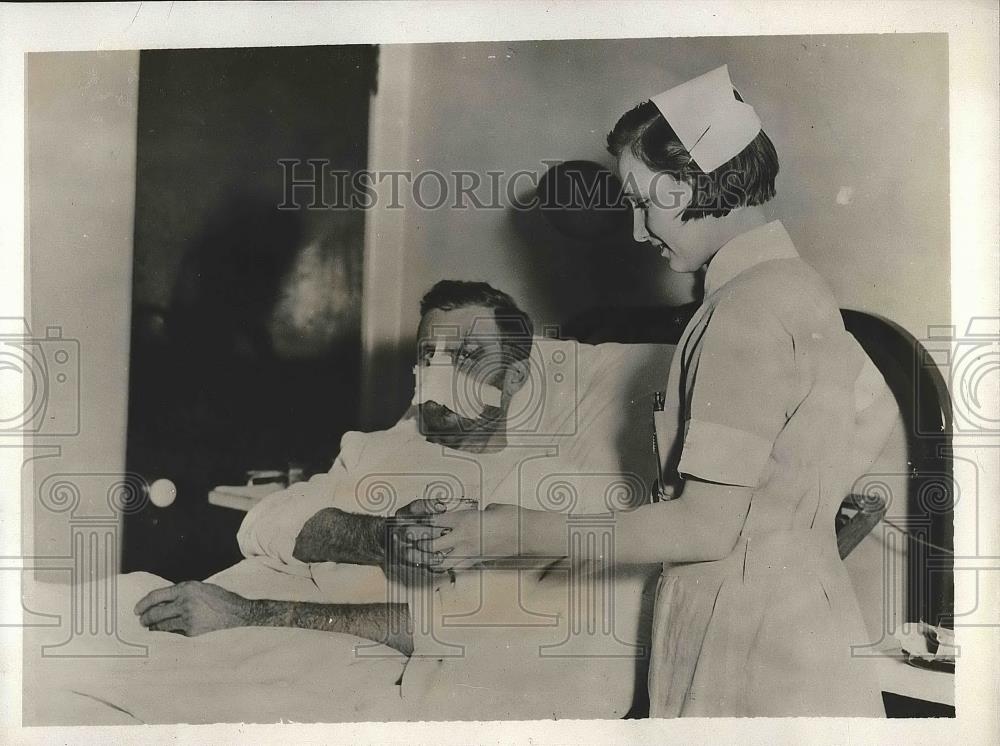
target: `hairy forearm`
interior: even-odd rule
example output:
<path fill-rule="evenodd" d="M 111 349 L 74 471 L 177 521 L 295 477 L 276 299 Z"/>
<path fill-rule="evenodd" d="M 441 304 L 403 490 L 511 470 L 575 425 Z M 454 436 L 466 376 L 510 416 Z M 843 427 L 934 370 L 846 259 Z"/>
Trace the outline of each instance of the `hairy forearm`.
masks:
<path fill-rule="evenodd" d="M 386 645 L 408 655 L 413 653 L 412 632 L 408 605 L 399 603 L 343 604 L 327 604 L 262 600 L 251 600 L 246 615 L 247 626 L 269 626 L 294 627 L 349 634 Z"/>
<path fill-rule="evenodd" d="M 722 559 L 730 553 L 737 540 L 747 512 L 750 492 L 747 488 L 689 481 L 680 499 L 648 505 L 629 511 L 602 515 L 613 529 L 614 562 L 624 564 L 642 564 L 664 562 L 692 562 Z M 532 511 L 522 522 L 526 554 L 569 556 L 569 532 L 582 517 L 576 516 L 570 519 L 560 513 Z M 607 557 L 586 555 L 572 558 L 581 561 L 605 561 Z M 599 541 L 593 551 L 601 551 L 601 545 Z"/>
<path fill-rule="evenodd" d="M 296 539 L 293 556 L 303 562 L 338 562 L 363 565 L 384 565 L 386 553 L 385 548 L 386 520 L 379 516 L 350 513 L 334 508 L 326 508 L 319 511 L 306 522 Z"/>

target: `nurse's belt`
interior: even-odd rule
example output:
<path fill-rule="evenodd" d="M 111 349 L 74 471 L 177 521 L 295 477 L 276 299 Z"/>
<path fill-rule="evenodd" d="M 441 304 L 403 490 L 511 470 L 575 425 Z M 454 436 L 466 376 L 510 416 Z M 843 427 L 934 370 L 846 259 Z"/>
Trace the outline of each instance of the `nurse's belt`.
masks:
<path fill-rule="evenodd" d="M 681 84 L 651 98 L 702 172 L 710 173 L 740 153 L 761 131 L 761 122 L 753 107 L 736 99 L 727 66 L 723 65 L 717 69 Z"/>

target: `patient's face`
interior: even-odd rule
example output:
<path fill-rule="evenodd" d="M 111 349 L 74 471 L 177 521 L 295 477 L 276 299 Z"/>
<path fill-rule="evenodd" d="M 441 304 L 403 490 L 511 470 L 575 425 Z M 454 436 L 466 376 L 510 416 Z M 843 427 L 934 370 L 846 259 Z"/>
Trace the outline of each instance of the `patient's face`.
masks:
<path fill-rule="evenodd" d="M 468 375 L 474 386 L 488 384 L 504 391 L 500 407 L 489 406 L 475 419 L 464 417 L 434 401 L 419 404 L 419 418 L 420 430 L 428 440 L 457 448 L 475 445 L 502 426 L 502 416 L 507 404 L 505 385 L 509 363 L 504 356 L 504 350 L 492 309 L 476 305 L 450 310 L 433 309 L 424 315 L 418 328 L 418 365 L 427 365 L 435 351 L 443 349 L 450 358 L 455 369 Z"/>

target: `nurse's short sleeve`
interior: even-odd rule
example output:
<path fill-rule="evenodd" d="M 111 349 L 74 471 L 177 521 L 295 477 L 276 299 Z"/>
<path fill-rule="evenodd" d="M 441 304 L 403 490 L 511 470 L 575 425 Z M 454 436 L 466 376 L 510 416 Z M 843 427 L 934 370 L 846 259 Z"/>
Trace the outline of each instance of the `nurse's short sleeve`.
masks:
<path fill-rule="evenodd" d="M 776 437 L 786 422 L 787 402 L 795 387 L 795 365 L 792 338 L 773 314 L 759 303 L 752 303 L 735 296 L 722 302 L 714 309 L 700 343 L 700 350 L 687 374 L 686 388 L 689 402 L 683 446 L 678 471 L 685 476 L 728 485 L 756 487 L 763 478 Z"/>

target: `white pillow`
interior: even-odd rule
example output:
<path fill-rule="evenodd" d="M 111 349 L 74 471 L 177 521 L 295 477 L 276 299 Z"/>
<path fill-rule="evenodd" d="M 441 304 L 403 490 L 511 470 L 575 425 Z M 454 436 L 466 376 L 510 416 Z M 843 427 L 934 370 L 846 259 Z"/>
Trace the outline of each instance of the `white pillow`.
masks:
<path fill-rule="evenodd" d="M 546 381 L 546 411 L 542 422 L 557 424 L 541 434 L 549 437 L 534 437 L 521 431 L 511 440 L 532 440 L 558 446 L 563 461 L 577 465 L 576 476 L 563 475 L 575 493 L 592 495 L 597 491 L 607 494 L 598 509 L 630 507 L 647 501 L 657 469 L 652 442 L 653 435 L 652 404 L 654 391 L 664 390 L 670 363 L 675 347 L 671 345 L 607 343 L 595 346 L 561 341 L 556 348 L 548 348 L 549 340 L 538 346 L 549 355 L 553 349 L 574 355 L 577 378 L 572 384 L 557 388 L 551 378 Z"/>
<path fill-rule="evenodd" d="M 652 445 L 652 396 L 654 391 L 664 390 L 675 345 L 609 343 L 590 345 L 535 336 L 529 361 L 528 380 L 512 400 L 508 415 L 508 442 L 513 446 L 558 446 L 562 461 L 578 465 L 578 480 L 602 478 L 602 491 L 625 474 L 629 496 L 617 505 L 634 504 L 639 492 L 646 498 L 657 467 Z M 594 493 L 596 485 L 573 485 L 585 493 Z M 412 407 L 403 419 L 415 416 Z"/>
<path fill-rule="evenodd" d="M 624 427 L 635 429 L 638 424 L 633 418 L 640 407 L 643 427 L 652 423 L 645 399 L 655 390 L 664 388 L 674 345 L 604 343 L 597 346 L 571 341 L 535 337 L 532 349 L 528 381 L 512 400 L 508 416 L 508 435 L 548 437 L 582 436 L 588 438 L 606 435 L 617 438 Z M 587 432 L 587 427 L 599 425 L 610 430 L 595 433 Z"/>

